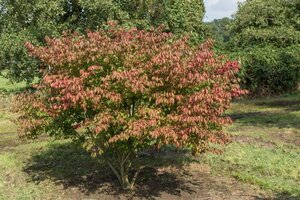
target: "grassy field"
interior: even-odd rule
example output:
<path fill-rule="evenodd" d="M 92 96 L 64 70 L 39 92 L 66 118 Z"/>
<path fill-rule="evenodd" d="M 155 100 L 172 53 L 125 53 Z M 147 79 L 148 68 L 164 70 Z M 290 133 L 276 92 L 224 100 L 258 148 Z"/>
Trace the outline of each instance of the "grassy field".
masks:
<path fill-rule="evenodd" d="M 128 194 L 118 190 L 118 185 L 115 178 L 104 163 L 94 160 L 86 153 L 66 140 L 54 141 L 49 138 L 44 137 L 36 141 L 20 141 L 17 137 L 17 128 L 10 120 L 14 115 L 8 111 L 10 100 L 8 96 L 1 96 L 0 118 L 0 199 L 117 199 L 184 199 L 188 198 L 193 199 L 300 199 L 300 92 L 287 96 L 258 100 L 243 100 L 235 102 L 227 114 L 233 118 L 235 123 L 226 129 L 233 135 L 233 142 L 224 148 L 224 154 L 220 155 L 208 154 L 193 158 L 170 151 L 165 151 L 152 161 L 156 168 L 150 168 L 143 172 L 138 181 L 138 192 Z M 20 88 L 2 84 L 4 80 L 0 80 L 0 88 L 10 91 Z M 167 161 L 166 166 L 159 165 L 163 162 Z"/>
<path fill-rule="evenodd" d="M 300 94 L 298 93 L 289 96 L 257 100 L 240 101 L 233 104 L 232 108 L 228 113 L 236 122 L 226 130 L 234 135 L 234 142 L 225 148 L 225 153 L 219 156 L 210 154 L 205 157 L 207 161 L 213 169 L 215 173 L 231 175 L 239 180 L 251 183 L 259 186 L 264 189 L 269 189 L 276 193 L 289 194 L 300 199 Z"/>

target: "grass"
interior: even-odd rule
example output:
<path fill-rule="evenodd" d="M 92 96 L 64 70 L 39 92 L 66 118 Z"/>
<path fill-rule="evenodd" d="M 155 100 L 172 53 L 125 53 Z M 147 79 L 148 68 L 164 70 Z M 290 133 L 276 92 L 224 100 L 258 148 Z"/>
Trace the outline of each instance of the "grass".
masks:
<path fill-rule="evenodd" d="M 18 91 L 19 90 L 26 87 L 26 83 L 24 82 L 16 83 L 12 83 L 7 79 L 1 76 L 0 77 L 0 91 L 7 92 L 9 93 L 10 92 Z"/>
<path fill-rule="evenodd" d="M 205 156 L 205 160 L 212 168 L 215 173 L 219 174 L 223 174 L 235 177 L 239 180 L 260 186 L 261 188 L 270 190 L 275 193 L 288 194 L 295 198 L 300 198 L 300 93 L 296 93 L 291 95 L 281 97 L 259 100 L 245 100 L 236 102 L 228 112 L 228 115 L 232 116 L 235 120 L 234 124 L 226 129 L 234 136 L 233 143 L 224 148 L 224 155 L 219 155 L 209 154 Z"/>
<path fill-rule="evenodd" d="M 224 148 L 224 155 L 207 154 L 200 157 L 200 162 L 208 164 L 214 174 L 227 178 L 233 177 L 239 181 L 260 187 L 276 196 L 288 195 L 277 199 L 285 199 L 289 198 L 300 199 L 300 93 L 267 99 L 247 100 L 236 101 L 227 113 L 236 122 L 225 130 L 233 135 L 233 142 Z M 39 140 L 22 142 L 17 139 L 17 129 L 10 119 L 12 115 L 5 107 L 0 107 L 0 200 L 5 199 L 59 199 L 70 198 L 74 195 L 80 194 L 79 198 L 93 198 L 93 194 L 97 189 L 102 188 L 108 183 L 117 184 L 116 180 L 111 180 L 111 173 L 107 166 L 95 161 L 85 152 L 71 144 L 69 140 L 54 141 L 48 138 L 44 138 Z M 177 158 L 174 154 L 166 158 L 171 164 L 175 164 L 193 161 L 183 157 Z M 3 86 L 12 91 L 19 87 L 13 86 Z M 159 165 L 167 160 L 158 160 L 154 163 Z M 169 178 L 170 182 L 179 182 L 176 178 Z M 2 102 L 9 105 L 9 100 L 3 98 Z M 162 175 L 159 177 L 171 177 L 171 175 Z M 166 186 L 160 189 L 168 190 Z M 182 187 L 180 182 L 178 188 Z M 168 181 L 165 185 L 169 186 Z M 96 195 L 95 199 L 100 198 Z"/>
<path fill-rule="evenodd" d="M 286 146 L 277 146 L 270 148 L 260 146 L 252 144 L 243 144 L 233 143 L 227 147 L 223 156 L 209 155 L 207 157 L 209 163 L 217 172 L 231 175 L 240 180 L 243 181 L 258 185 L 264 189 L 269 189 L 278 193 L 287 193 L 296 197 L 300 197 L 299 178 L 300 168 L 299 170 L 300 162 L 300 150 L 297 148 Z"/>
<path fill-rule="evenodd" d="M 75 151 L 70 146 L 68 141 L 51 142 L 46 141 L 42 142 L 38 142 L 19 145 L 19 148 L 14 148 L 0 154 L 0 199 L 43 199 L 45 196 L 48 199 L 58 199 L 62 195 L 56 191 L 59 189 L 62 190 L 64 185 L 57 185 L 55 178 L 50 178 L 51 172 L 58 177 L 62 175 L 67 176 L 66 174 L 70 174 L 74 175 L 74 169 L 77 173 L 81 170 L 78 168 L 72 168 L 76 162 L 86 162 L 81 157 L 80 153 L 74 157 L 79 159 L 74 162 L 64 162 L 63 168 L 60 166 L 58 161 L 63 162 L 62 156 L 70 156 Z M 49 155 L 42 154 L 45 152 L 49 153 L 49 149 L 58 148 L 61 146 L 65 146 L 59 151 L 54 151 L 56 152 Z M 37 152 L 41 152 L 41 154 L 37 154 Z M 88 156 L 84 157 L 88 159 Z"/>

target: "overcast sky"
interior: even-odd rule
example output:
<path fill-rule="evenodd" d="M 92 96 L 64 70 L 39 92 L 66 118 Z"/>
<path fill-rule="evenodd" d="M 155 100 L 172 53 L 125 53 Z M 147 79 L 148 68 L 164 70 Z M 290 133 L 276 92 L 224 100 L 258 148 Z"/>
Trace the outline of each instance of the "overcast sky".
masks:
<path fill-rule="evenodd" d="M 206 15 L 204 21 L 212 21 L 213 19 L 217 19 L 225 17 L 231 17 L 231 15 L 235 13 L 237 9 L 238 2 L 242 2 L 246 0 L 204 0 L 206 8 Z"/>

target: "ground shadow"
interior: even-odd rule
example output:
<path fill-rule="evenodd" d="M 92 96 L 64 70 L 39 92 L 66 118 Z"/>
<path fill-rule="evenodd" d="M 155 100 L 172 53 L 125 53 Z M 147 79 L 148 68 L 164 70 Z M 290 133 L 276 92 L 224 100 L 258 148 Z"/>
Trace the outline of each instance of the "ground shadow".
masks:
<path fill-rule="evenodd" d="M 297 115 L 292 113 L 272 112 L 268 111 L 270 112 L 259 112 L 239 113 L 231 115 L 228 115 L 234 122 L 239 123 L 242 125 L 251 125 L 261 127 L 268 127 L 289 128 L 300 128 L 300 120 L 298 116 L 297 118 Z"/>
<path fill-rule="evenodd" d="M 284 193 L 279 193 L 275 195 L 274 200 L 299 200 L 300 198 L 300 193 L 295 196 L 290 195 L 292 194 Z"/>
<path fill-rule="evenodd" d="M 253 102 L 249 103 L 249 106 L 260 106 L 264 107 L 273 108 L 279 108 L 279 110 L 251 112 L 245 112 L 247 113 L 242 112 L 240 113 L 236 112 L 235 114 L 229 115 L 233 120 L 239 123 L 247 125 L 254 125 L 271 127 L 286 128 L 300 128 L 300 120 L 298 116 L 293 112 L 300 111 L 300 99 L 279 99 L 277 100 L 269 101 L 259 100 L 254 103 Z M 245 106 L 248 106 L 247 102 Z"/>
<path fill-rule="evenodd" d="M 299 200 L 300 198 L 300 194 L 299 194 L 295 196 L 290 195 L 292 194 L 284 193 L 278 193 L 276 194 L 272 197 L 256 197 L 253 199 L 258 200 Z"/>
<path fill-rule="evenodd" d="M 287 112 L 273 112 L 270 111 L 266 112 L 259 112 L 239 113 L 233 114 L 228 116 L 236 122 L 241 124 L 242 125 L 251 125 L 261 127 L 268 127 L 289 128 L 295 128 L 299 129 L 300 127 L 300 120 L 297 116 L 296 114 Z"/>
<path fill-rule="evenodd" d="M 135 191 L 131 192 L 121 190 L 115 177 L 105 163 L 99 162 L 90 157 L 90 155 L 80 148 L 75 146 L 70 143 L 52 145 L 45 150 L 33 156 L 24 167 L 23 171 L 29 175 L 29 181 L 38 184 L 52 182 L 62 189 L 54 189 L 58 192 L 64 193 L 62 198 L 71 199 L 101 199 L 146 199 L 150 200 L 155 199 L 227 199 L 234 198 L 232 199 L 259 198 L 254 191 L 249 191 L 249 188 L 234 179 L 230 179 L 223 177 L 216 177 L 210 174 L 208 170 L 202 169 L 203 166 L 194 161 L 188 165 L 180 165 L 191 160 L 191 156 L 187 154 L 183 156 L 182 152 L 168 151 L 159 152 L 155 156 L 154 166 L 162 166 L 163 162 L 165 167 L 148 167 L 143 170 L 137 181 L 137 187 Z"/>
<path fill-rule="evenodd" d="M 277 108 L 282 108 L 287 111 L 299 111 L 300 109 L 300 100 L 279 100 L 275 101 L 264 101 L 255 103 L 255 105 L 260 106 L 272 107 Z"/>
<path fill-rule="evenodd" d="M 46 180 L 50 180 L 59 185 L 63 185 L 64 189 L 74 188 L 84 195 L 89 195 L 99 191 L 108 195 L 112 195 L 116 197 L 120 195 L 124 195 L 129 198 L 132 197 L 138 197 L 148 199 L 153 199 L 159 197 L 162 192 L 172 195 L 179 196 L 182 191 L 189 193 L 193 193 L 193 189 L 187 186 L 184 180 L 180 178 L 177 174 L 170 171 L 166 171 L 162 172 L 158 171 L 153 167 L 146 167 L 141 173 L 137 182 L 137 187 L 136 192 L 125 192 L 121 190 L 115 177 L 108 166 L 103 161 L 98 161 L 90 156 L 89 154 L 79 147 L 74 146 L 72 143 L 60 144 L 51 145 L 48 150 L 39 153 L 33 156 L 31 160 L 29 160 L 23 171 L 29 174 L 30 180 L 36 182 L 37 184 Z M 168 164 L 167 159 L 164 160 L 165 165 L 174 164 L 174 157 Z M 160 165 L 161 161 L 159 161 L 154 165 Z M 183 163 L 184 160 L 176 159 Z"/>

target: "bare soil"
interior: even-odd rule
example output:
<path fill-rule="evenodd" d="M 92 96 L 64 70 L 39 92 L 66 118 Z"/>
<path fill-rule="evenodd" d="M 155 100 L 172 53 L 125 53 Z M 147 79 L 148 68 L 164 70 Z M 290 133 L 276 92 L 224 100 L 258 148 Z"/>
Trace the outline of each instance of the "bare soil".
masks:
<path fill-rule="evenodd" d="M 63 199 L 70 199 L 79 200 L 83 199 L 96 200 L 111 200 L 116 199 L 125 200 L 129 199 L 136 200 L 143 199 L 178 200 L 182 199 L 209 200 L 246 200 L 269 199 L 274 199 L 264 192 L 259 189 L 249 185 L 243 184 L 232 178 L 217 176 L 212 175 L 209 170 L 209 167 L 204 165 L 194 163 L 182 170 L 174 168 L 163 168 L 157 169 L 149 168 L 145 170 L 137 184 L 136 190 L 131 192 L 122 191 L 117 189 L 118 185 L 113 178 L 106 177 L 106 183 L 93 192 L 91 193 L 84 191 L 76 187 L 64 188 L 64 195 Z M 91 180 L 96 182 L 100 180 L 98 180 Z"/>

